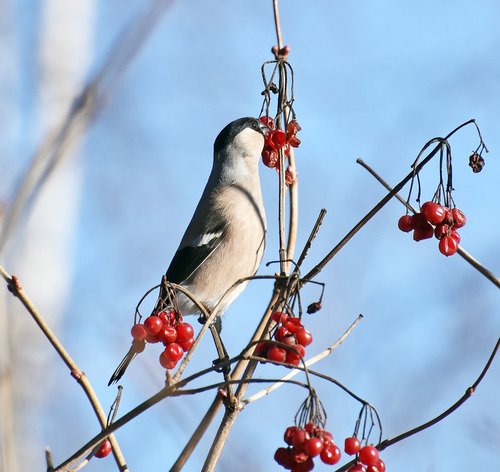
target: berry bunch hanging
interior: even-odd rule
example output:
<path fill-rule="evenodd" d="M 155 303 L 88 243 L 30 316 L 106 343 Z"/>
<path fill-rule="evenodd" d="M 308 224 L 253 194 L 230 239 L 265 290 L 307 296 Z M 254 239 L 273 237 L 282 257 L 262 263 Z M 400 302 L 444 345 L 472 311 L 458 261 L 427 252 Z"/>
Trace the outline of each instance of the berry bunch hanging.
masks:
<path fill-rule="evenodd" d="M 267 125 L 269 129 L 266 137 L 262 155 L 263 162 L 267 167 L 274 168 L 277 172 L 281 172 L 280 157 L 283 156 L 283 161 L 290 161 L 291 147 L 298 148 L 301 142 L 297 135 L 301 128 L 296 119 L 296 114 L 293 108 L 294 96 L 294 76 L 293 69 L 288 61 L 290 50 L 289 45 L 279 48 L 275 45 L 271 50 L 275 60 L 267 61 L 263 64 L 261 69 L 264 86 L 263 92 L 264 100 L 260 115 L 261 122 Z M 293 163 L 288 163 L 284 175 L 286 185 L 291 185 L 296 181 L 297 175 Z M 272 94 L 277 95 L 278 101 L 275 114 L 270 113 L 271 98 Z M 278 74 L 279 78 L 278 85 L 273 81 Z M 267 73 L 268 66 L 272 66 L 272 71 Z"/>
<path fill-rule="evenodd" d="M 301 142 L 297 135 L 301 128 L 296 120 L 292 120 L 287 124 L 286 131 L 282 129 L 276 128 L 275 121 L 271 116 L 261 116 L 260 121 L 268 126 L 270 130 L 266 136 L 263 150 L 261 155 L 264 165 L 270 168 L 275 168 L 279 173 L 280 169 L 280 162 L 279 153 L 281 148 L 285 159 L 289 157 L 291 147 L 298 148 Z M 296 175 L 291 166 L 288 166 L 285 172 L 285 182 L 289 185 L 294 182 Z"/>
<path fill-rule="evenodd" d="M 305 347 L 311 344 L 313 340 L 312 334 L 303 326 L 300 317 L 293 316 L 281 311 L 274 311 L 271 318 L 277 323 L 271 334 L 271 339 L 283 344 L 279 346 L 271 341 L 265 341 L 258 344 L 255 352 L 258 356 L 263 357 L 276 362 L 283 362 L 297 366 L 305 355 Z M 286 344 L 286 348 L 281 346 Z"/>
<path fill-rule="evenodd" d="M 427 143 L 424 147 L 413 164 L 414 173 L 411 183 L 408 197 L 407 212 L 398 221 L 398 226 L 401 231 L 408 232 L 413 231 L 413 240 L 420 241 L 434 237 L 439 240 L 438 249 L 444 256 L 451 256 L 458 251 L 460 236 L 457 230 L 465 225 L 466 218 L 463 212 L 456 206 L 452 194 L 454 190 L 452 175 L 452 160 L 451 147 L 447 139 L 437 138 Z M 431 200 L 420 205 L 421 187 L 420 177 L 417 168 L 418 161 L 427 147 L 437 141 L 440 153 L 439 174 L 439 182 L 436 190 Z M 469 164 L 475 173 L 480 172 L 485 164 L 481 154 L 483 150 L 487 150 L 483 142 L 479 129 L 476 124 L 480 139 L 480 143 L 478 147 L 469 158 Z M 416 180 L 418 188 L 416 200 L 419 205 L 419 210 L 412 215 L 409 214 L 411 195 Z"/>
<path fill-rule="evenodd" d="M 288 447 L 279 447 L 276 451 L 274 457 L 275 461 L 286 469 L 295 472 L 310 472 L 314 467 L 314 459 L 318 457 L 324 464 L 333 465 L 339 462 L 341 457 L 341 452 L 339 447 L 335 444 L 332 434 L 325 429 L 325 417 L 324 410 L 319 400 L 313 392 L 308 397 L 301 406 L 295 418 L 295 425 L 287 427 L 284 434 L 284 440 Z"/>
<path fill-rule="evenodd" d="M 413 240 L 418 241 L 434 237 L 439 240 L 438 248 L 441 253 L 446 256 L 451 256 L 457 252 L 460 240 L 460 236 L 457 230 L 465 225 L 466 218 L 463 212 L 456 207 L 451 209 L 433 201 L 427 201 L 421 206 L 420 211 L 412 215 L 406 214 L 401 217 L 398 222 L 398 226 L 401 231 L 408 232 L 413 231 Z"/>
<path fill-rule="evenodd" d="M 385 472 L 386 468 L 385 464 L 379 456 L 379 451 L 374 445 L 369 443 L 369 439 L 375 425 L 374 418 L 377 419 L 379 430 L 381 430 L 381 424 L 376 410 L 370 405 L 365 403 L 362 407 L 356 423 L 353 435 L 345 439 L 344 444 L 344 450 L 347 455 L 356 455 L 356 462 L 346 471 L 351 472 Z M 361 440 L 358 438 L 361 432 Z"/>
<path fill-rule="evenodd" d="M 170 310 L 163 310 L 146 318 L 143 323 L 137 323 L 131 328 L 131 332 L 137 352 L 144 350 L 146 343 L 162 343 L 164 348 L 159 358 L 160 364 L 166 369 L 173 369 L 186 352 L 190 349 L 194 342 L 194 328 L 188 323 L 184 322 L 181 314 L 172 309 Z"/>

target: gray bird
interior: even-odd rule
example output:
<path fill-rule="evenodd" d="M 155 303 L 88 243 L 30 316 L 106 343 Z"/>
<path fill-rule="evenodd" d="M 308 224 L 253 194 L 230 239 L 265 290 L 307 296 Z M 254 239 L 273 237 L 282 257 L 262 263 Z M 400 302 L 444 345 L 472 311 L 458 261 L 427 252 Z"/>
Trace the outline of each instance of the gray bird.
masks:
<path fill-rule="evenodd" d="M 244 117 L 229 123 L 219 134 L 214 143 L 213 165 L 208 181 L 190 222 L 166 273 L 166 280 L 186 287 L 210 312 L 217 306 L 219 316 L 239 296 L 246 286 L 247 282 L 239 284 L 227 294 L 226 293 L 239 279 L 255 275 L 263 256 L 266 233 L 266 217 L 262 198 L 258 166 L 268 128 L 256 118 Z M 111 377 L 108 385 L 119 380 L 137 353 L 133 345 Z M 183 294 L 177 293 L 178 308 L 183 315 L 195 313 L 199 311 L 194 303 Z M 162 284 L 157 305 L 165 302 L 166 293 Z"/>

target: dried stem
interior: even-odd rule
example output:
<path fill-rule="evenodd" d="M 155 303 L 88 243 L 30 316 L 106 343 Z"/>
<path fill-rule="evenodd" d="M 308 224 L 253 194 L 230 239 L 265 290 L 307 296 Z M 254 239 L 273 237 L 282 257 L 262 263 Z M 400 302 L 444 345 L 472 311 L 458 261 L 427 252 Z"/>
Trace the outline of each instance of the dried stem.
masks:
<path fill-rule="evenodd" d="M 285 250 L 285 206 L 286 202 L 285 193 L 285 161 L 283 149 L 279 149 L 280 166 L 279 181 L 279 241 L 280 275 L 285 276 L 289 272 L 290 262 L 293 257 L 296 241 L 296 236 L 298 221 L 298 198 L 297 181 L 290 186 L 291 201 L 290 210 L 290 222 L 287 247 Z M 210 472 L 214 470 L 223 448 L 228 435 L 243 406 L 241 401 L 246 391 L 248 384 L 254 373 L 258 362 L 242 360 L 232 374 L 232 379 L 236 378 L 236 371 L 240 366 L 245 369 L 240 379 L 240 383 L 236 391 L 234 402 L 227 408 L 202 470 L 206 472 Z M 279 81 L 278 110 L 282 110 L 284 122 L 288 123 L 289 109 L 286 98 L 287 89 L 285 64 L 282 59 L 278 64 Z M 252 338 L 250 345 L 263 337 L 271 323 L 270 316 L 275 303 L 279 299 L 278 295 L 284 288 L 277 289 L 275 288 L 271 301 L 256 332 Z M 282 46 L 282 39 L 279 15 L 278 0 L 273 0 L 273 6 L 278 46 L 279 50 Z M 291 153 L 291 162 L 293 165 L 293 153 Z"/>
<path fill-rule="evenodd" d="M 495 285 L 500 288 L 500 279 L 485 267 L 463 248 L 459 245 L 457 253 L 467 262 Z M 355 161 L 364 168 L 384 186 L 387 190 L 392 191 L 392 187 L 371 167 L 359 158 Z M 408 201 L 396 193 L 394 196 L 408 209 L 415 213 L 416 211 Z"/>
<path fill-rule="evenodd" d="M 35 306 L 25 292 L 19 280 L 16 276 L 10 276 L 4 268 L 0 265 L 0 274 L 7 284 L 8 289 L 18 298 L 32 317 L 70 371 L 72 376 L 76 379 L 85 393 L 95 413 L 102 428 L 106 428 L 107 424 L 107 417 L 87 377 L 74 361 L 47 324 Z M 128 471 L 126 463 L 115 437 L 112 435 L 108 437 L 112 445 L 114 457 L 118 467 L 122 471 Z"/>

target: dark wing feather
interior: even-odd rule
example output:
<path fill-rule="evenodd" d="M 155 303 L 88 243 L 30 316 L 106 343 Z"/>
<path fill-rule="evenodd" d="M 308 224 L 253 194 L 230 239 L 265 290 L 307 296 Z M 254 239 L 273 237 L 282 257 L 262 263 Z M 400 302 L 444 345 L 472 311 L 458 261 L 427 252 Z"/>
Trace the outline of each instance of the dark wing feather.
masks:
<path fill-rule="evenodd" d="M 220 236 L 212 238 L 207 244 L 196 246 L 187 246 L 177 250 L 166 273 L 167 280 L 174 283 L 181 284 L 187 280 L 213 252 L 220 244 L 222 242 L 223 234 L 220 234 Z"/>
<path fill-rule="evenodd" d="M 187 280 L 210 256 L 219 246 L 224 237 L 224 230 L 222 225 L 218 228 L 214 228 L 214 230 L 205 234 L 204 239 L 199 245 L 185 246 L 177 250 L 167 270 L 167 280 L 177 284 L 181 284 Z"/>

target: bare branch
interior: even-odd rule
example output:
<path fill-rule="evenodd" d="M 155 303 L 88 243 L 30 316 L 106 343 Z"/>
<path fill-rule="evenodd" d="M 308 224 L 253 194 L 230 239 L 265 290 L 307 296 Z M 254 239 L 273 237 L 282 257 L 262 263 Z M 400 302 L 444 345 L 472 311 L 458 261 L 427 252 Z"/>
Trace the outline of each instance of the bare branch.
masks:
<path fill-rule="evenodd" d="M 16 276 L 10 276 L 4 268 L 0 265 L 0 274 L 7 283 L 7 286 L 11 293 L 19 299 L 58 354 L 82 388 L 86 395 L 95 413 L 102 428 L 106 428 L 107 424 L 107 417 L 85 373 L 81 370 L 49 327 L 33 303 L 26 294 L 19 280 Z M 111 435 L 109 438 L 113 448 L 113 452 L 117 465 L 122 472 L 128 470 L 125 460 L 115 437 Z"/>

